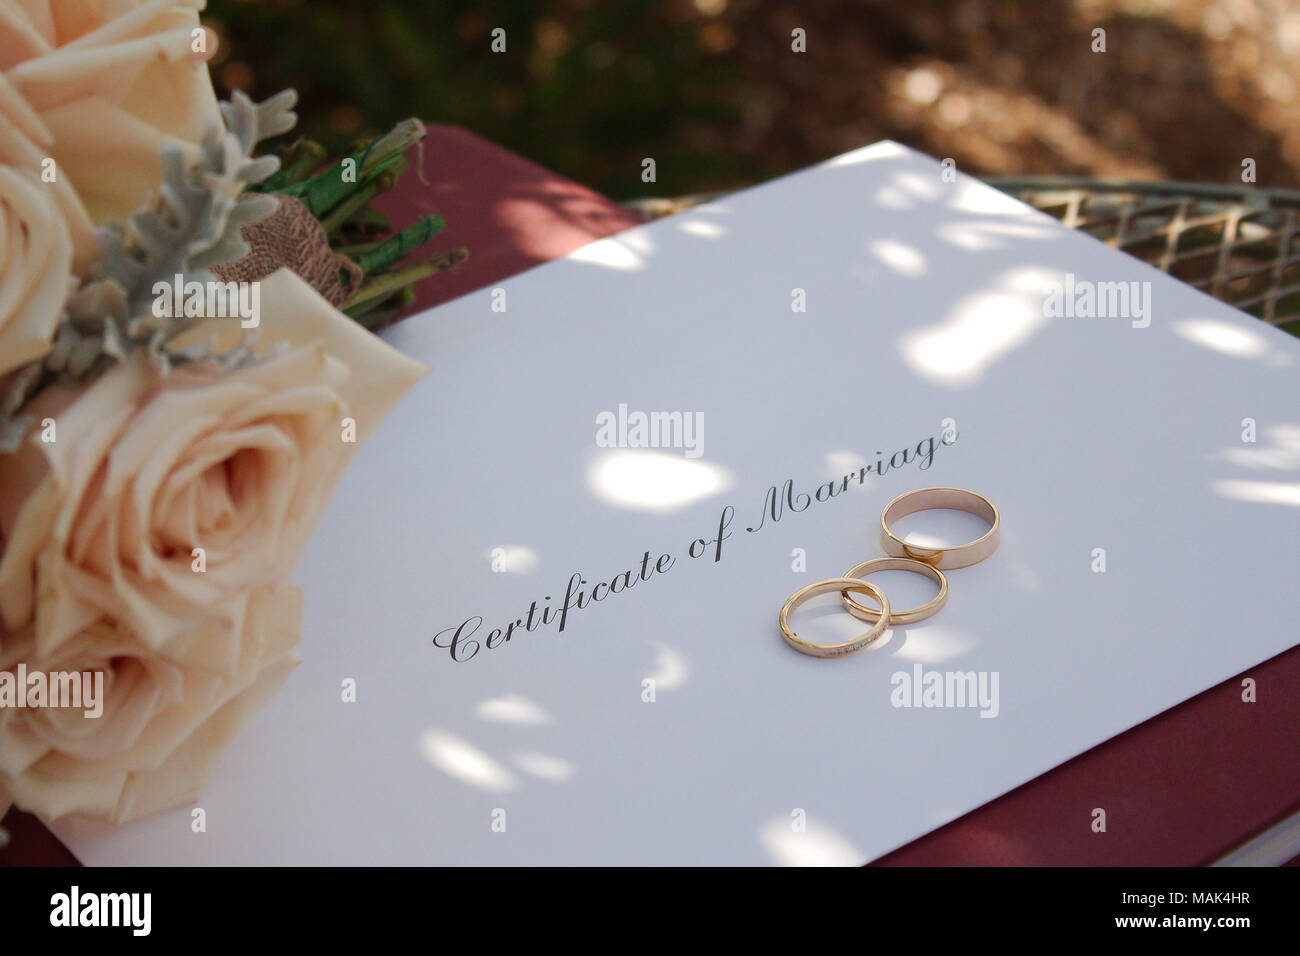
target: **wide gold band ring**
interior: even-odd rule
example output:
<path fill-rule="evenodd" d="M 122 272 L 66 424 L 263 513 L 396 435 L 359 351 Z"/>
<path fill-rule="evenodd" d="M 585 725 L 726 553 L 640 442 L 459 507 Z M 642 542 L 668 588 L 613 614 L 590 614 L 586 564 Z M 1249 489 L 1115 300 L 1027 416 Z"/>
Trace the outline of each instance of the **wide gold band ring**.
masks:
<path fill-rule="evenodd" d="M 995 551 L 999 538 L 999 515 L 995 506 L 986 498 L 970 491 L 949 487 L 936 487 L 915 490 L 898 496 L 887 505 L 881 516 L 881 544 L 890 556 L 911 558 L 941 570 L 948 570 L 965 567 L 982 561 Z M 983 536 L 969 543 L 950 548 L 935 548 L 905 543 L 890 530 L 890 523 L 921 510 L 950 509 L 968 512 L 989 522 L 991 527 Z"/>
<path fill-rule="evenodd" d="M 890 626 L 910 624 L 923 620 L 937 613 L 945 605 L 948 595 L 948 583 L 945 575 L 938 569 L 915 559 L 896 557 L 879 557 L 862 562 L 845 573 L 846 578 L 863 579 L 875 572 L 887 570 L 902 570 L 921 574 L 934 580 L 940 586 L 936 596 L 924 604 L 912 609 L 891 611 L 888 620 Z M 847 588 L 841 591 L 841 603 L 853 616 L 868 622 L 876 622 L 880 617 L 881 611 L 864 606 L 852 597 Z"/>
<path fill-rule="evenodd" d="M 883 591 L 873 584 L 855 578 L 841 577 L 815 582 L 799 589 L 786 600 L 779 613 L 779 626 L 784 639 L 793 649 L 808 655 L 818 657 L 832 657 L 848 654 L 867 646 L 878 638 L 887 628 L 891 612 L 889 602 Z M 833 591 L 848 591 L 868 594 L 877 600 L 880 605 L 879 618 L 869 631 L 854 639 L 837 644 L 823 645 L 810 642 L 798 637 L 788 625 L 789 615 L 799 606 L 813 597 Z"/>

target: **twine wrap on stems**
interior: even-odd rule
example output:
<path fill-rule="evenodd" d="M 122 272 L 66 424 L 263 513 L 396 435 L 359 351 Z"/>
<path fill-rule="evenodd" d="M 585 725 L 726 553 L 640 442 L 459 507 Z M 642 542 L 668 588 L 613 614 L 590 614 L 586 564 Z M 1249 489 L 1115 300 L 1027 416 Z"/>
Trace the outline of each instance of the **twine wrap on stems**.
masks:
<path fill-rule="evenodd" d="M 332 251 L 326 231 L 304 204 L 294 197 L 280 194 L 277 211 L 264 220 L 241 228 L 241 234 L 250 247 L 250 253 L 237 261 L 213 267 L 212 271 L 224 282 L 258 282 L 282 267 L 288 267 L 337 308 L 356 294 L 363 279 L 363 270 L 348 257 Z"/>

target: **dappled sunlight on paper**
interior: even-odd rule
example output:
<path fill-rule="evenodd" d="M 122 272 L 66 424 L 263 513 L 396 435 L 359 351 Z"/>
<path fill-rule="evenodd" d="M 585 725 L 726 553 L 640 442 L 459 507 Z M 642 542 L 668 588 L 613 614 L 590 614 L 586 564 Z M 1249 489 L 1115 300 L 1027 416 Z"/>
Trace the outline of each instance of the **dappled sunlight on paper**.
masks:
<path fill-rule="evenodd" d="M 576 774 L 576 766 L 570 762 L 554 756 L 540 753 L 521 753 L 514 756 L 513 760 L 516 766 L 535 777 L 554 783 L 567 782 Z"/>
<path fill-rule="evenodd" d="M 1270 347 L 1265 338 L 1258 331 L 1225 321 L 1209 319 L 1190 319 L 1174 323 L 1172 327 L 1174 332 L 1182 338 L 1199 346 L 1234 358 L 1263 360 L 1272 365 L 1291 365 L 1291 359 L 1280 351 Z"/>
<path fill-rule="evenodd" d="M 971 295 L 958 302 L 940 324 L 905 334 L 900 341 L 900 350 L 906 363 L 931 383 L 955 387 L 972 384 L 982 378 L 992 364 L 1010 351 L 1025 344 L 1047 322 L 1040 304 L 1026 294 L 1013 291 L 986 291 Z"/>
<path fill-rule="evenodd" d="M 935 231 L 938 238 L 964 251 L 979 252 L 1004 249 L 1019 239 L 1048 239 L 1059 238 L 1059 232 L 1052 225 L 1011 219 L 988 221 L 957 221 L 943 224 Z"/>
<path fill-rule="evenodd" d="M 540 560 L 538 552 L 532 548 L 520 545 L 499 545 L 492 548 L 488 553 L 488 559 L 492 564 L 493 570 L 502 573 L 529 574 L 536 570 Z"/>
<path fill-rule="evenodd" d="M 569 255 L 570 259 L 592 265 L 623 271 L 638 271 L 644 269 L 647 264 L 646 256 L 651 250 L 637 250 L 628 240 L 630 234 L 622 234 L 617 238 L 605 239 L 582 247 Z"/>
<path fill-rule="evenodd" d="M 722 238 L 727 232 L 720 224 L 698 217 L 686 218 L 678 224 L 678 230 L 694 237 L 712 240 Z"/>
<path fill-rule="evenodd" d="M 1300 507 L 1300 483 L 1292 483 L 1234 480 L 1223 480 L 1212 483 L 1212 489 L 1223 497 L 1241 501 L 1265 504 L 1273 504 Z"/>
<path fill-rule="evenodd" d="M 520 695 L 508 695 L 484 700 L 477 705 L 475 714 L 482 719 L 493 722 L 518 726 L 536 726 L 554 723 L 541 707 L 531 700 Z"/>
<path fill-rule="evenodd" d="M 619 450 L 600 454 L 592 460 L 587 473 L 588 486 L 599 499 L 610 505 L 621 508 L 663 513 L 675 511 L 730 490 L 734 484 L 734 477 L 726 469 L 710 463 L 659 452 L 643 450 Z"/>
<path fill-rule="evenodd" d="M 808 818 L 802 831 L 795 830 L 793 816 L 776 816 L 763 825 L 759 832 L 759 840 L 773 861 L 784 866 L 861 866 L 868 857 L 846 838 L 824 823 Z"/>
<path fill-rule="evenodd" d="M 673 691 L 683 686 L 689 677 L 690 669 L 688 660 L 682 652 L 666 644 L 658 644 L 655 670 L 647 677 L 654 681 L 656 690 Z"/>
<path fill-rule="evenodd" d="M 1291 470 L 1300 469 L 1300 425 L 1282 424 L 1261 429 L 1261 441 L 1253 444 L 1244 443 L 1239 447 L 1231 447 L 1225 450 L 1220 457 L 1241 467 L 1257 470 L 1269 469 L 1276 470 Z"/>
<path fill-rule="evenodd" d="M 419 749 L 425 760 L 452 778 L 483 790 L 498 792 L 514 790 L 518 785 L 516 778 L 507 768 L 482 751 L 455 735 L 439 730 L 425 730 L 419 739 Z"/>
<path fill-rule="evenodd" d="M 977 641 L 966 632 L 926 621 L 908 628 L 905 641 L 900 644 L 892 656 L 912 662 L 924 664 L 938 664 L 959 658 L 975 648 Z"/>
<path fill-rule="evenodd" d="M 926 272 L 927 266 L 925 256 L 913 247 L 893 239 L 878 239 L 868 243 L 868 251 L 897 274 L 913 278 L 923 276 Z"/>
<path fill-rule="evenodd" d="M 857 452 L 844 449 L 838 449 L 830 452 L 826 455 L 823 473 L 829 477 L 837 478 L 850 474 L 858 472 L 862 469 L 872 468 L 873 464 L 869 459 Z"/>

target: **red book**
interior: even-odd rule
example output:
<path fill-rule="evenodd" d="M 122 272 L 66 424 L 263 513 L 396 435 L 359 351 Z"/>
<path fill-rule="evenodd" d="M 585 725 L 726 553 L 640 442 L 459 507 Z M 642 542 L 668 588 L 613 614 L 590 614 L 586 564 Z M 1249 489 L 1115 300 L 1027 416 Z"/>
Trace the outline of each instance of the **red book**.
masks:
<path fill-rule="evenodd" d="M 412 161 L 422 154 L 424 183 L 413 168 L 403 177 L 397 189 L 377 199 L 375 205 L 389 215 L 395 229 L 411 224 L 419 215 L 437 213 L 446 221 L 447 229 L 415 254 L 419 257 L 466 246 L 470 259 L 453 271 L 417 285 L 417 296 L 413 311 L 423 310 L 499 281 L 643 221 L 637 213 L 457 127 L 430 125 L 421 154 L 411 153 Z"/>
<path fill-rule="evenodd" d="M 1300 651 L 1299 646 L 1205 692 L 1112 739 L 876 861 L 876 865 L 1040 865 L 1185 866 L 1209 864 L 1300 808 Z M 418 287 L 416 311 L 484 287 L 640 222 L 639 215 L 585 188 L 455 127 L 431 126 L 423 150 L 423 179 L 409 172 L 397 189 L 377 203 L 400 229 L 425 212 L 441 214 L 448 226 L 420 255 L 466 246 L 471 252 L 467 263 Z M 14 839 L 0 854 L 0 864 L 69 864 L 77 861 L 34 817 L 13 811 L 3 821 Z M 1095 834 L 1089 825 L 1094 807 L 1106 809 L 1107 832 Z M 1242 701 L 1242 679 L 1255 680 L 1256 702 Z"/>

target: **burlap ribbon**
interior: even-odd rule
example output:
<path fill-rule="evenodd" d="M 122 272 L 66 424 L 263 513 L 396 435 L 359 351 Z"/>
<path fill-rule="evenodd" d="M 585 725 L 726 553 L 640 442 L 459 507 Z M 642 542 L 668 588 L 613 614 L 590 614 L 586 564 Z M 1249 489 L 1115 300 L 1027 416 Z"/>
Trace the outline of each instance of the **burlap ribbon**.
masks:
<path fill-rule="evenodd" d="M 297 274 L 332 304 L 337 307 L 353 296 L 362 282 L 363 274 L 359 266 L 346 256 L 334 252 L 330 247 L 328 237 L 320 223 L 302 203 L 293 197 L 280 196 L 277 211 L 262 221 L 241 228 L 241 234 L 250 247 L 250 253 L 240 260 L 214 267 L 212 271 L 224 282 L 249 282 L 262 280 L 281 267 L 287 267 Z"/>

